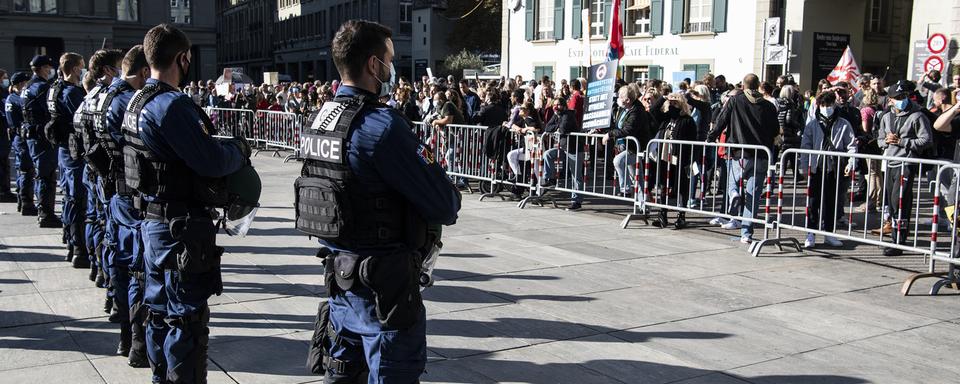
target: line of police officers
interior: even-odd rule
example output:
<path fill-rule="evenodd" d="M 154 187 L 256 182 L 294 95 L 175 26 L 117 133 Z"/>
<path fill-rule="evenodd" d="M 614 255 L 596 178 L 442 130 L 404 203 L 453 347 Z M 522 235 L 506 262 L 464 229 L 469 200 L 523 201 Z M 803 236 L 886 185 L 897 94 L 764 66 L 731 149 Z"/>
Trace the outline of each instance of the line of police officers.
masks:
<path fill-rule="evenodd" d="M 222 291 L 219 261 L 224 249 L 215 244 L 218 229 L 243 233 L 256 213 L 261 183 L 249 160 L 251 150 L 245 139 L 215 139 L 209 117 L 181 91 L 191 62 L 191 43 L 183 32 L 165 23 L 148 31 L 143 44 L 124 53 L 117 50 L 98 50 L 85 67 L 84 57 L 71 52 L 61 56 L 56 79 L 53 60 L 37 55 L 30 63 L 34 75 L 14 74 L 5 106 L 16 161 L 18 210 L 24 215 L 39 215 L 40 227 L 63 227 L 68 260 L 77 268 L 90 268 L 90 278 L 107 289 L 105 308 L 122 329 L 117 353 L 128 357 L 131 367 L 151 367 L 153 383 L 206 383 L 209 297 Z M 394 80 L 392 31 L 379 24 L 357 20 L 345 22 L 334 39 L 333 56 L 343 82 L 335 98 L 312 116 L 303 141 L 319 144 L 305 149 L 302 176 L 295 183 L 297 229 L 320 239 L 319 257 L 323 258 L 329 301 L 322 301 L 307 368 L 333 383 L 417 383 L 426 363 L 425 311 L 419 291 L 433 279 L 428 274 L 440 248 L 440 226 L 455 224 L 461 196 L 427 148 L 414 137 L 411 121 L 377 99 L 392 92 Z M 54 213 L 55 175 L 64 198 L 59 219 Z"/>

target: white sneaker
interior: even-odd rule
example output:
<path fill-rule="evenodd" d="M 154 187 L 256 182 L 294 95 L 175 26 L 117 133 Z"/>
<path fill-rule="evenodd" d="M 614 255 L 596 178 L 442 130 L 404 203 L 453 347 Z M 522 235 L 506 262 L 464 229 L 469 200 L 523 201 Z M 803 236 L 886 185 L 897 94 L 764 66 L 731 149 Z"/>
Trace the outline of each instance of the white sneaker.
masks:
<path fill-rule="evenodd" d="M 750 235 L 742 235 L 740 239 L 740 242 L 743 244 L 752 244 L 753 241 Z"/>
<path fill-rule="evenodd" d="M 813 247 L 815 243 L 815 235 L 813 234 L 808 234 L 804 243 L 804 248 L 808 249 Z"/>
<path fill-rule="evenodd" d="M 724 224 L 728 221 L 724 218 L 720 217 L 716 217 L 712 219 L 709 222 L 710 225 L 719 226 Z"/>
<path fill-rule="evenodd" d="M 838 239 L 834 237 L 830 236 L 826 236 L 825 239 L 825 243 L 830 246 L 833 247 L 842 247 L 843 243 Z"/>
<path fill-rule="evenodd" d="M 728 222 L 721 225 L 721 228 L 727 230 L 731 230 L 740 229 L 741 225 L 740 221 L 736 220 L 732 220 Z"/>

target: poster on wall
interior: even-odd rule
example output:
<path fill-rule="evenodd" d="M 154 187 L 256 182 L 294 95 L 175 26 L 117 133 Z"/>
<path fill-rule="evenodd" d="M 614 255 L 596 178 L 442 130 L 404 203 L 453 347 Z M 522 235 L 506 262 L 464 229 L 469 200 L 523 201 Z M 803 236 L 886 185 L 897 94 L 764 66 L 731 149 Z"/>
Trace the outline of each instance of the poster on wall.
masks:
<path fill-rule="evenodd" d="M 616 78 L 617 65 L 618 61 L 614 60 L 591 66 L 588 73 L 587 94 L 587 104 L 583 119 L 583 123 L 582 127 L 584 131 L 595 129 L 602 129 L 609 128 L 610 124 L 613 104 L 615 100 L 614 93 Z"/>
<path fill-rule="evenodd" d="M 816 85 L 819 80 L 824 79 L 829 75 L 839 61 L 845 49 L 850 43 L 850 34 L 845 34 L 814 32 L 813 51 L 813 63 L 810 87 L 816 90 Z"/>

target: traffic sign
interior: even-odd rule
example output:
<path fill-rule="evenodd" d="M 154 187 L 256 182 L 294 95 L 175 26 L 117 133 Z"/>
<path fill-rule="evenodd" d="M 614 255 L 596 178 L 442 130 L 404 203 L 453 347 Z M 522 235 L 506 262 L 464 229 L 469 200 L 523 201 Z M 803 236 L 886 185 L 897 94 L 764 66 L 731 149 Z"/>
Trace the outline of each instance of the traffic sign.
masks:
<path fill-rule="evenodd" d="M 942 52 L 946 49 L 947 45 L 947 40 L 946 36 L 940 33 L 935 33 L 929 37 L 927 42 L 927 46 L 931 54 L 938 54 Z"/>
<path fill-rule="evenodd" d="M 784 45 L 774 45 L 766 47 L 766 64 L 775 65 L 782 65 L 786 64 L 787 58 L 787 47 Z"/>
<path fill-rule="evenodd" d="M 932 70 L 943 71 L 944 65 L 944 60 L 939 56 L 933 55 L 926 60 L 924 64 L 924 72 L 928 72 Z"/>

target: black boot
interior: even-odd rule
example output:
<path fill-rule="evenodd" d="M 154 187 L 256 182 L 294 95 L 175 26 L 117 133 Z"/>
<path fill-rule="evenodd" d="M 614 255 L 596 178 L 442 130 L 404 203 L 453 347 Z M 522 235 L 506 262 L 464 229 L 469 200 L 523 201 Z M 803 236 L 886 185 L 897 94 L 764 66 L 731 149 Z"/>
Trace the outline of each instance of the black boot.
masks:
<path fill-rule="evenodd" d="M 117 354 L 121 356 L 128 357 L 130 352 L 131 346 L 132 334 L 131 329 L 131 325 L 126 321 L 122 321 L 120 328 L 120 338 L 117 351 Z"/>
<path fill-rule="evenodd" d="M 206 383 L 207 371 L 207 353 L 209 337 L 209 330 L 208 326 L 209 318 L 209 309 L 205 307 L 200 315 L 200 318 L 188 323 L 178 325 L 190 335 L 194 342 L 194 348 L 186 358 L 186 361 L 178 367 L 174 367 L 168 372 L 167 379 L 173 382 L 183 382 Z"/>
<path fill-rule="evenodd" d="M 67 262 L 72 262 L 74 254 L 74 248 L 76 248 L 72 245 L 67 245 L 67 252 L 65 260 Z"/>
<path fill-rule="evenodd" d="M 653 225 L 660 228 L 665 228 L 669 225 L 667 216 L 667 212 L 665 209 L 661 209 L 658 214 L 656 219 L 654 220 Z"/>
<path fill-rule="evenodd" d="M 91 267 L 89 258 L 88 253 L 85 247 L 76 245 L 73 248 L 73 257 L 71 261 L 73 267 L 78 269 Z"/>
<path fill-rule="evenodd" d="M 149 362 L 146 355 L 145 332 L 145 307 L 138 305 L 131 308 L 133 315 L 131 319 L 131 343 L 128 358 L 128 365 L 137 368 L 144 368 L 149 366 Z"/>
<path fill-rule="evenodd" d="M 98 269 L 99 269 L 96 263 L 89 263 L 89 270 L 90 272 L 88 278 L 95 283 L 98 275 Z"/>
<path fill-rule="evenodd" d="M 674 224 L 675 229 L 682 229 L 686 227 L 685 214 L 685 212 L 679 212 L 676 220 Z"/>
<path fill-rule="evenodd" d="M 21 208 L 20 212 L 21 216 L 38 216 L 39 213 L 38 210 L 32 201 L 24 201 Z"/>

